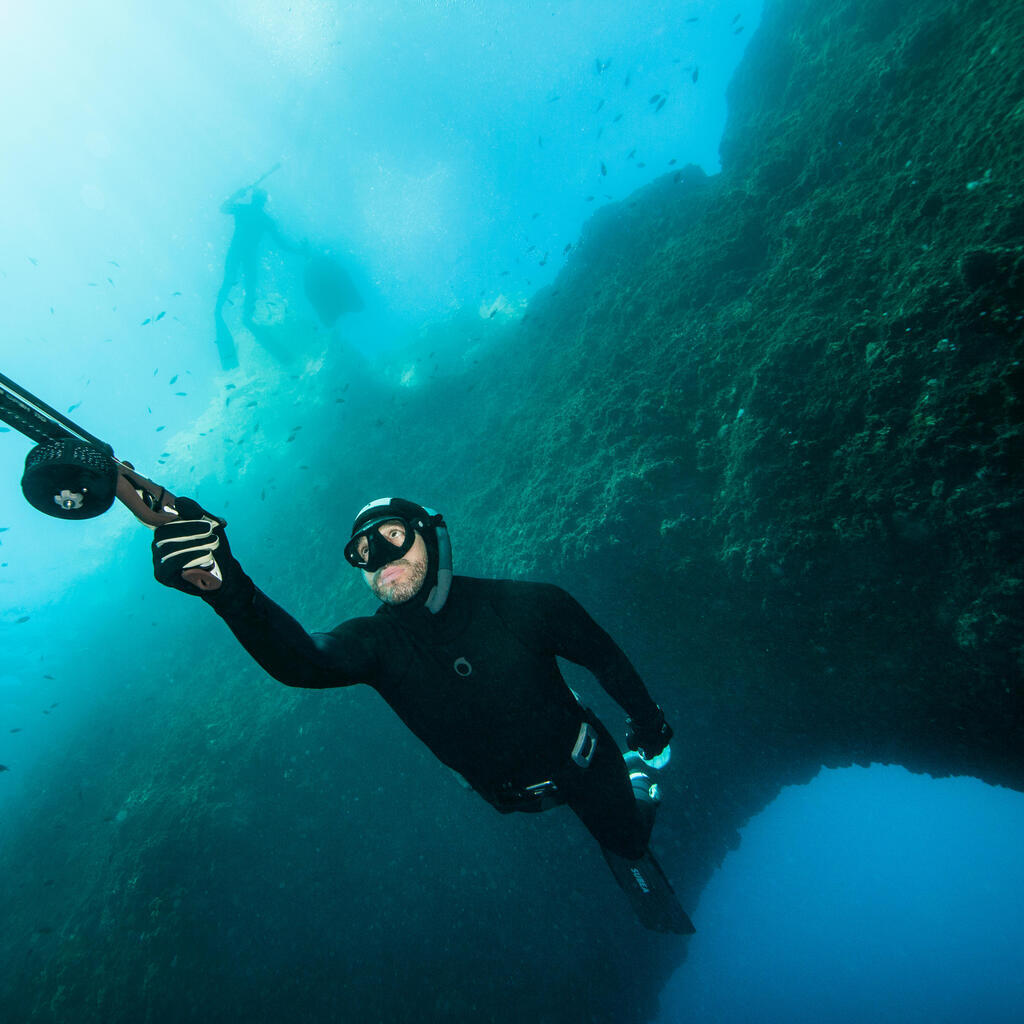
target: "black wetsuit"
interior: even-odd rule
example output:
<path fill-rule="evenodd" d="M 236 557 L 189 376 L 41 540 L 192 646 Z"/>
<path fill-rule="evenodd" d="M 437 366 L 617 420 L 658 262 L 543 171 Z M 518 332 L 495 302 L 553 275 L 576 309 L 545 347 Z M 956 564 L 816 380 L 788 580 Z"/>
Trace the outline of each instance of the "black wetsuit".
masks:
<path fill-rule="evenodd" d="M 290 686 L 324 688 L 364 683 L 373 687 L 429 749 L 499 810 L 531 809 L 520 798 L 525 788 L 550 779 L 557 786 L 559 799 L 570 805 L 601 845 L 631 859 L 644 855 L 652 821 L 636 804 L 622 755 L 607 729 L 578 702 L 557 668 L 556 657 L 563 657 L 590 670 L 609 694 L 635 719 L 659 714 L 640 677 L 621 650 L 566 591 L 552 585 L 455 577 L 445 606 L 436 615 L 422 607 L 382 605 L 374 616 L 346 620 L 328 633 L 308 634 L 296 621 L 249 583 L 210 602 L 246 649 L 272 677 Z M 597 743 L 589 768 L 580 768 L 570 756 L 585 720 L 597 731 Z"/>

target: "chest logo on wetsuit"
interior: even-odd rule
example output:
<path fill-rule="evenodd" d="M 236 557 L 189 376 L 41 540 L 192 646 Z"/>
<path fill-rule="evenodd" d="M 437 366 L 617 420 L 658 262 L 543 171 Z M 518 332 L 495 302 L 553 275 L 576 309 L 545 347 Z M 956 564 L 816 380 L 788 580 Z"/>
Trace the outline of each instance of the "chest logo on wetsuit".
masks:
<path fill-rule="evenodd" d="M 453 667 L 457 674 L 463 677 L 467 677 L 473 672 L 472 667 L 468 660 L 463 657 L 458 657 L 453 664 Z"/>

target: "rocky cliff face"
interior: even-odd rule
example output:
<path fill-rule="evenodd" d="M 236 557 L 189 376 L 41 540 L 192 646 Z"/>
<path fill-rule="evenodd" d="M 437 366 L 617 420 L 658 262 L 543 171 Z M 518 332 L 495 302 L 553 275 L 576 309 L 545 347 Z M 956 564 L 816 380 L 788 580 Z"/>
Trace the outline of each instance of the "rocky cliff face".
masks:
<path fill-rule="evenodd" d="M 773 2 L 734 82 L 720 177 L 682 173 L 596 216 L 558 295 L 549 296 L 534 334 L 553 329 L 561 344 L 536 387 L 554 403 L 562 380 L 574 379 L 560 418 L 522 427 L 516 446 L 544 445 L 544 464 L 575 466 L 568 488 L 540 475 L 525 494 L 527 523 L 553 509 L 586 522 L 586 557 L 621 590 L 644 581 L 631 595 L 645 617 L 644 594 L 661 594 L 665 621 L 660 641 L 700 669 L 711 704 L 727 703 L 757 731 L 818 764 L 889 760 L 934 773 L 966 773 L 1021 788 L 1022 630 L 1021 397 L 1024 324 L 1024 76 L 1011 57 L 1022 41 L 1024 18 L 1012 4 Z M 575 539 L 539 558 L 574 566 L 581 552 Z M 686 719 L 688 673 L 681 670 L 678 708 Z M 720 687 L 728 679 L 742 680 L 740 696 Z"/>
<path fill-rule="evenodd" d="M 624 645 L 678 730 L 656 844 L 688 907 L 737 837 L 737 829 L 788 783 L 810 779 L 820 766 L 885 761 L 936 774 L 963 773 L 1024 789 L 1022 662 L 1021 344 L 1024 307 L 1024 13 L 1016 0 L 771 0 L 732 88 L 721 176 L 686 169 L 597 214 L 556 286 L 536 299 L 525 321 L 464 380 L 450 380 L 406 401 L 402 422 L 430 425 L 404 438 L 408 494 L 446 495 L 460 565 L 467 571 L 557 579 L 575 592 Z M 155 701 L 104 741 L 132 795 L 102 823 L 85 818 L 114 793 L 40 794 L 39 830 L 7 846 L 9 965 L 0 1004 L 24 1020 L 451 1020 L 644 1021 L 654 1014 L 657 989 L 686 948 L 639 932 L 579 829 L 566 818 L 506 819 L 444 787 L 445 774 L 363 695 L 281 693 L 250 667 L 212 623 L 202 640 L 203 667 L 172 665 Z M 351 593 L 309 596 L 268 588 L 312 626 Z M 146 638 L 116 638 L 126 659 L 147 664 Z M 335 468 L 339 482 L 361 470 L 341 453 Z"/>

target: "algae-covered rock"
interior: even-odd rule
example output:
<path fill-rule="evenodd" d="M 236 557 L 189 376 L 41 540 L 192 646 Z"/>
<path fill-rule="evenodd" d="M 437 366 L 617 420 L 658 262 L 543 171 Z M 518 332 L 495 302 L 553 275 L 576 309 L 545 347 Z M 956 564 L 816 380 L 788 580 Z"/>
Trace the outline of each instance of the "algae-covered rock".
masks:
<path fill-rule="evenodd" d="M 699 892 L 749 819 L 788 784 L 808 781 L 820 767 L 885 762 L 1024 788 L 1024 504 L 1021 499 L 1024 276 L 1024 10 L 1017 0 L 771 0 L 731 87 L 721 175 L 682 170 L 595 214 L 555 285 L 489 334 L 479 356 L 391 396 L 375 381 L 357 415 L 355 393 L 316 402 L 323 435 L 339 437 L 331 465 L 317 468 L 313 493 L 331 500 L 301 571 L 259 576 L 261 544 L 250 540 L 246 568 L 311 628 L 326 628 L 358 606 L 357 582 L 334 582 L 346 509 L 392 489 L 398 453 L 403 492 L 444 508 L 461 572 L 554 579 L 576 593 L 628 651 L 677 731 L 655 846 L 700 929 Z M 98 732 L 111 757 L 109 777 L 76 795 L 40 792 L 37 831 L 4 841 L 5 877 L 19 880 L 0 901 L 10 941 L 0 985 L 0 1017 L 39 1022 L 397 1020 L 646 1022 L 684 947 L 639 932 L 583 833 L 564 817 L 499 817 L 460 790 L 367 692 L 281 693 L 206 620 L 180 629 L 205 653 L 201 664 L 170 672 L 142 715 L 126 700 Z M 146 664 L 140 634 L 109 643 L 131 664 Z M 294 519 L 283 514 L 265 533 L 290 537 Z M 379 409 L 404 426 L 398 444 Z M 572 677 L 601 711 L 603 698 Z"/>

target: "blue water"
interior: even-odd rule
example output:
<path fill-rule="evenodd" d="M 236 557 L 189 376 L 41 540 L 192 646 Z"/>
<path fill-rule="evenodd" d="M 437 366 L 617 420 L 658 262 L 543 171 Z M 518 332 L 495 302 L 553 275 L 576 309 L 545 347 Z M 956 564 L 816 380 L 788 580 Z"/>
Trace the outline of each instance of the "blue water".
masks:
<path fill-rule="evenodd" d="M 328 248 L 346 262 L 368 305 L 340 325 L 344 339 L 378 365 L 418 335 L 424 322 L 463 311 L 486 327 L 490 312 L 518 316 L 537 290 L 553 281 L 593 211 L 690 162 L 713 174 L 726 115 L 725 88 L 758 22 L 761 3 L 513 2 L 464 3 L 307 0 L 88 6 L 57 0 L 5 9 L 0 22 L 0 87 L 19 101 L 0 108 L 0 193 L 5 207 L 0 256 L 1 370 L 114 445 L 117 454 L 150 468 L 163 453 L 195 442 L 181 432 L 204 419 L 204 430 L 238 423 L 217 413 L 224 388 L 212 335 L 212 314 L 231 231 L 231 219 L 218 211 L 225 197 L 269 171 L 267 209 L 290 240 Z M 0 603 L 14 619 L 48 596 L 55 575 L 67 586 L 93 572 L 114 527 L 106 520 L 78 531 L 79 557 L 70 565 L 36 513 L 9 492 L 0 495 L 0 526 L 8 526 L 0 553 Z M 261 316 L 309 319 L 288 256 L 266 246 Z M 242 332 L 239 342 L 243 380 L 315 371 L 315 350 L 286 370 Z M 0 479 L 19 478 L 28 442 L 3 434 Z M 218 473 L 208 459 L 197 465 L 191 484 Z M 660 112 L 649 101 L 655 93 L 668 98 Z"/>
<path fill-rule="evenodd" d="M 113 443 L 119 454 L 226 509 L 232 480 L 252 499 L 273 472 L 266 515 L 284 517 L 290 488 L 273 441 L 249 446 L 243 466 L 207 439 L 253 427 L 223 405 L 226 382 L 278 400 L 261 414 L 263 434 L 290 427 L 323 357 L 315 337 L 286 369 L 241 335 L 242 368 L 229 378 L 219 367 L 209 325 L 231 227 L 217 207 L 231 192 L 279 164 L 268 180 L 269 211 L 287 232 L 342 255 L 368 298 L 368 311 L 343 323 L 344 339 L 382 373 L 424 322 L 462 311 L 486 325 L 491 315 L 518 316 L 539 288 L 551 284 L 593 211 L 690 162 L 716 172 L 726 84 L 757 26 L 760 3 L 600 1 L 522 3 L 270 2 L 87 5 L 68 3 L 6 5 L 0 16 L 0 84 L 11 101 L 0 105 L 2 232 L 0 236 L 0 369 Z M 790 790 L 753 822 L 701 898 L 688 961 L 664 993 L 663 1022 L 1017 1021 L 1024 999 L 1024 895 L 1018 858 L 1024 842 L 1024 799 L 968 780 L 926 780 L 895 769 L 825 773 L 803 790 Z M 134 632 L 188 618 L 169 595 L 149 593 L 147 537 L 122 511 L 71 528 L 31 510 L 16 489 L 28 440 L 0 432 L 0 717 L 1 807 L 7 823 L 26 813 L 35 770 L 56 762 L 107 701 L 129 701 L 140 667 L 83 682 L 76 667 L 95 625 L 122 613 Z M 284 259 L 273 258 L 266 287 L 279 307 L 297 310 L 294 275 Z M 241 548 L 261 550 L 261 519 L 231 524 Z M 663 92 L 669 101 L 655 114 L 649 99 Z M 273 549 L 283 570 L 292 551 Z M 338 443 L 360 437 L 357 424 Z"/>
<path fill-rule="evenodd" d="M 858 1024 L 1009 1024 L 1020 1020 L 1024 997 L 1024 796 L 964 778 L 934 780 L 890 766 L 867 769 L 824 770 L 810 785 L 790 788 L 742 831 L 742 840 L 702 894 L 687 961 L 664 990 L 659 1024 L 699 1021 L 703 1024 Z"/>

